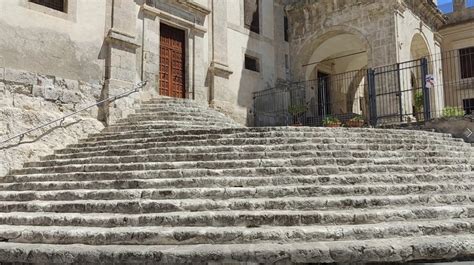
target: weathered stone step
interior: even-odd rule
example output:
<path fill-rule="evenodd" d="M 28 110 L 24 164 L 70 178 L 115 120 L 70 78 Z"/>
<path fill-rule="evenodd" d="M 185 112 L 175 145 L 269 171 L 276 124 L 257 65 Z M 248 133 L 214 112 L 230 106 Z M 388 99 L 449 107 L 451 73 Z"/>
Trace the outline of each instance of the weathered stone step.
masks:
<path fill-rule="evenodd" d="M 140 199 L 112 200 L 95 200 L 91 199 L 81 200 L 72 199 L 63 201 L 50 200 L 30 201 L 0 201 L 0 212 L 44 212 L 67 213 L 116 213 L 133 214 L 179 212 L 218 211 L 266 211 L 283 210 L 320 211 L 327 210 L 391 208 L 405 206 L 418 206 L 427 205 L 432 206 L 469 204 L 473 203 L 474 196 L 469 193 L 437 194 L 386 195 L 374 196 L 316 197 L 295 197 L 273 198 L 234 198 L 223 200 L 194 198 L 190 199 L 168 199 L 162 200 Z"/>
<path fill-rule="evenodd" d="M 450 261 L 474 256 L 474 238 L 470 235 L 455 235 L 453 236 L 419 236 L 369 240 L 326 242 L 295 243 L 275 242 L 251 244 L 229 244 L 215 245 L 211 244 L 195 245 L 183 245 L 178 248 L 173 245 L 155 245 L 151 246 L 117 245 L 100 246 L 80 245 L 39 244 L 0 243 L 0 261 L 5 261 L 23 263 L 36 263 L 40 262 L 60 264 L 68 263 L 79 264 L 101 264 L 105 261 L 110 264 L 179 264 L 183 263 L 200 264 L 208 264 L 212 262 L 219 264 L 290 264 L 303 263 L 330 264 L 334 263 L 343 264 L 396 262 L 401 263 L 430 260 L 435 261 Z M 453 249 L 456 245 L 456 251 L 446 251 Z"/>
<path fill-rule="evenodd" d="M 369 138 L 374 139 L 400 139 L 404 138 L 412 140 L 439 140 L 453 142 L 453 144 L 469 145 L 464 144 L 457 139 L 448 137 L 418 136 L 405 137 L 401 135 L 390 135 L 366 133 L 352 133 L 336 132 L 330 133 L 326 132 L 304 133 L 295 132 L 281 133 L 277 132 L 273 133 L 253 133 L 217 134 L 199 134 L 193 135 L 189 134 L 185 135 L 174 134 L 170 135 L 165 135 L 161 132 L 143 132 L 141 133 L 122 134 L 112 135 L 106 135 L 86 138 L 80 141 L 81 144 L 96 144 L 112 142 L 115 143 L 134 143 L 153 142 L 176 141 L 202 140 L 221 139 L 252 139 L 275 138 L 292 138 L 311 139 L 315 138 L 334 139 L 342 141 L 346 141 L 349 139 L 358 138 L 365 139 Z"/>
<path fill-rule="evenodd" d="M 122 125 L 113 125 L 108 127 L 103 131 L 108 132 L 137 132 L 149 130 L 168 130 L 176 128 L 186 128 L 190 129 L 197 128 L 227 128 L 238 127 L 237 125 L 233 124 L 218 122 L 207 122 L 197 123 L 175 122 L 166 122 L 139 125 L 130 125 L 126 124 Z"/>
<path fill-rule="evenodd" d="M 126 189 L 152 189 L 175 188 L 221 188 L 244 187 L 302 185 L 356 185 L 403 184 L 434 184 L 440 182 L 450 182 L 455 183 L 472 182 L 474 179 L 474 174 L 471 172 L 453 173 L 438 174 L 434 173 L 418 174 L 384 174 L 342 175 L 314 176 L 270 176 L 258 177 L 254 176 L 244 177 L 236 177 L 222 176 L 189 178 L 153 179 L 140 179 L 77 181 L 54 181 L 32 182 L 5 183 L 0 185 L 0 190 L 11 191 L 22 191 L 73 190 Z"/>
<path fill-rule="evenodd" d="M 212 152 L 212 148 L 220 148 L 228 146 L 265 146 L 269 148 L 276 145 L 301 145 L 303 144 L 316 146 L 316 150 L 411 150 L 441 150 L 464 151 L 472 150 L 469 146 L 461 145 L 456 145 L 449 141 L 427 140 L 382 139 L 352 139 L 354 142 L 349 139 L 345 140 L 339 140 L 328 138 L 316 138 L 312 139 L 296 138 L 277 138 L 255 139 L 242 139 L 231 138 L 227 139 L 212 139 L 206 140 L 184 141 L 151 142 L 143 143 L 118 143 L 110 142 L 93 144 L 80 144 L 70 145 L 66 148 L 55 152 L 61 154 L 107 150 L 119 150 L 130 149 L 137 150 L 163 147 L 180 148 L 186 148 L 201 147 L 208 152 Z"/>
<path fill-rule="evenodd" d="M 440 183 L 419 184 L 361 185 L 329 185 L 321 186 L 317 185 L 275 186 L 212 188 L 189 188 L 147 189 L 107 190 L 69 190 L 47 191 L 5 191 L 0 194 L 0 201 L 28 201 L 32 200 L 55 201 L 88 200 L 146 200 L 144 199 L 154 200 L 199 199 L 197 198 L 208 199 L 255 198 L 309 197 L 334 196 L 379 196 L 434 193 L 441 194 L 463 192 L 469 192 L 474 186 L 474 182 L 452 183 L 442 182 Z"/>
<path fill-rule="evenodd" d="M 190 130 L 179 128 L 173 131 L 169 131 L 151 132 L 154 133 L 160 133 L 166 135 L 182 135 L 215 134 L 249 133 L 318 133 L 345 133 L 343 134 L 360 133 L 379 134 L 390 135 L 395 134 L 395 135 L 411 137 L 412 136 L 426 136 L 446 138 L 453 138 L 451 134 L 436 133 L 425 131 L 417 131 L 415 135 L 412 130 L 396 130 L 364 128 L 334 128 L 312 127 L 256 127 L 250 128 L 238 127 L 236 128 L 209 128 L 211 129 L 204 128 L 192 129 Z M 107 133 L 101 132 L 103 133 L 90 134 L 90 137 L 101 136 Z M 116 132 L 115 135 L 124 133 Z"/>
<path fill-rule="evenodd" d="M 211 169 L 185 169 L 163 170 L 151 170 L 92 172 L 54 173 L 42 174 L 16 175 L 9 175 L 1 180 L 3 183 L 14 182 L 51 181 L 82 181 L 105 180 L 155 179 L 164 178 L 212 177 L 213 176 L 224 176 L 228 177 L 241 176 L 280 176 L 287 175 L 312 176 L 316 175 L 319 176 L 357 174 L 383 174 L 398 173 L 402 174 L 409 173 L 415 174 L 420 173 L 466 173 L 471 172 L 471 165 L 428 165 L 407 166 L 403 165 L 363 166 L 343 166 L 339 167 L 329 166 L 306 167 L 302 166 L 298 167 L 278 167 L 256 168 Z"/>
<path fill-rule="evenodd" d="M 458 165 L 462 164 L 467 165 L 470 163 L 470 159 L 465 158 L 429 157 L 423 157 L 419 158 L 411 157 L 367 158 L 347 158 L 343 157 L 339 158 L 322 158 L 324 157 L 312 158 L 311 156 L 308 158 L 304 157 L 291 159 L 283 158 L 278 159 L 274 158 L 233 160 L 193 161 L 159 162 L 146 162 L 114 163 L 78 164 L 56 165 L 44 165 L 44 167 L 25 167 L 21 169 L 11 170 L 11 174 L 29 174 L 52 173 L 86 172 L 121 171 L 148 170 L 187 169 L 220 169 L 243 168 L 287 167 L 304 166 L 332 166 L 336 168 L 340 166 L 360 166 L 364 165 L 368 167 L 382 165 L 403 165 L 407 166 L 416 165 Z"/>
<path fill-rule="evenodd" d="M 474 218 L 474 204 L 466 205 L 435 206 L 395 207 L 388 209 L 345 210 L 329 211 L 219 211 L 183 212 L 144 214 L 121 214 L 99 213 L 62 213 L 40 212 L 19 212 L 0 213 L 0 225 L 6 225 L 29 226 L 33 225 L 42 226 L 80 226 L 103 227 L 138 226 L 190 226 L 195 227 L 212 226 L 216 227 L 239 226 L 248 227 L 271 226 L 293 226 L 326 225 L 374 224 L 397 221 L 410 221 L 431 219 L 435 220 L 461 218 Z"/>
<path fill-rule="evenodd" d="M 251 228 L 235 227 L 208 227 L 204 228 L 188 227 L 179 227 L 175 228 L 156 226 L 142 227 L 138 229 L 133 229 L 121 227 L 110 228 L 78 227 L 68 227 L 54 226 L 50 227 L 32 226 L 14 226 L 4 225 L 0 226 L 0 237 L 4 242 L 15 243 L 56 244 L 114 245 L 179 245 L 202 244 L 246 244 L 271 242 L 277 239 L 281 242 L 317 242 L 380 239 L 387 239 L 401 236 L 408 237 L 439 236 L 443 235 L 448 236 L 473 234 L 474 230 L 474 219 L 459 219 L 435 221 L 395 222 L 373 225 L 314 226 L 296 227 L 289 226 L 277 227 L 255 227 Z"/>
<path fill-rule="evenodd" d="M 154 106 L 156 107 L 143 107 L 136 110 L 135 109 L 135 114 L 138 115 L 177 115 L 175 116 L 183 115 L 187 115 L 204 114 L 211 115 L 214 117 L 229 117 L 224 114 L 219 112 L 217 112 L 211 109 L 206 110 L 206 109 L 192 107 L 177 109 L 170 109 L 166 107 Z"/>
<path fill-rule="evenodd" d="M 178 155 L 213 153 L 217 154 L 222 153 L 245 153 L 266 152 L 270 153 L 279 152 L 304 152 L 308 151 L 321 152 L 345 152 L 349 153 L 356 152 L 425 152 L 429 153 L 434 152 L 449 152 L 472 153 L 472 149 L 457 146 L 447 145 L 436 146 L 428 145 L 411 145 L 407 146 L 395 145 L 387 145 L 381 146 L 373 144 L 350 144 L 344 145 L 340 144 L 326 145 L 304 143 L 302 144 L 289 144 L 263 145 L 217 146 L 197 146 L 154 147 L 152 146 L 133 149 L 134 148 L 113 148 L 94 150 L 90 151 L 81 149 L 69 149 L 57 150 L 54 155 L 45 156 L 42 160 L 59 159 L 65 159 L 84 158 L 106 156 L 125 156 L 142 155 L 169 154 Z"/>
<path fill-rule="evenodd" d="M 171 161 L 175 162 L 190 161 L 207 161 L 230 160 L 265 159 L 302 158 L 333 158 L 337 159 L 342 158 L 376 158 L 380 159 L 387 158 L 403 158 L 407 159 L 421 157 L 422 159 L 439 158 L 461 158 L 470 156 L 470 152 L 462 152 L 440 151 L 433 152 L 417 151 L 387 151 L 383 152 L 377 151 L 363 151 L 359 152 L 353 151 L 294 151 L 290 152 L 246 152 L 238 153 L 234 152 L 218 153 L 190 153 L 186 154 L 182 153 L 170 154 L 155 154 L 122 156 L 100 156 L 84 158 L 61 159 L 61 158 L 52 159 L 35 162 L 24 163 L 24 167 L 45 167 L 60 166 L 78 164 L 108 164 L 131 163 L 166 162 Z"/>
<path fill-rule="evenodd" d="M 216 117 L 201 115 L 197 115 L 193 116 L 189 115 L 183 116 L 162 115 L 153 117 L 141 115 L 140 116 L 136 115 L 138 116 L 133 116 L 123 119 L 117 121 L 114 126 L 134 125 L 151 124 L 156 124 L 162 122 L 182 123 L 180 122 L 188 123 L 192 123 L 196 124 L 203 123 L 221 123 L 225 124 L 238 125 L 232 120 L 228 119 L 224 117 Z"/>
<path fill-rule="evenodd" d="M 161 111 L 159 112 L 141 112 L 133 114 L 128 115 L 128 118 L 120 119 L 121 121 L 132 120 L 153 120 L 157 118 L 168 119 L 184 119 L 188 117 L 191 118 L 206 118 L 212 120 L 224 120 L 235 123 L 236 122 L 223 114 L 213 111 Z"/>

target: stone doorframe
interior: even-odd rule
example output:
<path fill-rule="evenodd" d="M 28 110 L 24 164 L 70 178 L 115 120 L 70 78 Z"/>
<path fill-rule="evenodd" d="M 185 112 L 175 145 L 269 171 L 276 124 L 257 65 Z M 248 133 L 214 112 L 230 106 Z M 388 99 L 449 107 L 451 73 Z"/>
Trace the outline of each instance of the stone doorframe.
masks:
<path fill-rule="evenodd" d="M 185 98 L 194 99 L 196 84 L 195 76 L 196 66 L 196 37 L 201 37 L 207 32 L 206 28 L 194 22 L 191 22 L 178 16 L 156 8 L 146 4 L 142 4 L 141 9 L 143 16 L 142 71 L 142 78 L 146 80 L 150 80 L 156 94 L 159 94 L 159 74 L 160 68 L 159 64 L 160 54 L 160 24 L 162 23 L 178 29 L 184 30 L 185 34 L 185 89 L 186 93 Z"/>

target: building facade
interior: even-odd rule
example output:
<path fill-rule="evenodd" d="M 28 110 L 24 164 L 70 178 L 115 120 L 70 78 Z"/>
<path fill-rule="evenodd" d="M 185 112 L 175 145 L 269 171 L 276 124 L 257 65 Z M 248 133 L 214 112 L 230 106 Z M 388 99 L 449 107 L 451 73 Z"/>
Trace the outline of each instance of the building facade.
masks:
<path fill-rule="evenodd" d="M 65 128 L 66 139 L 74 139 L 88 132 L 95 131 L 128 115 L 140 101 L 159 95 L 188 98 L 213 107 L 227 114 L 240 123 L 250 125 L 254 124 L 254 102 L 253 93 L 291 81 L 308 81 L 323 76 L 335 76 L 349 73 L 350 84 L 333 85 L 323 96 L 338 99 L 337 111 L 367 114 L 367 94 L 365 86 L 367 69 L 420 58 L 443 50 L 474 46 L 472 26 L 473 9 L 466 7 L 465 0 L 455 0 L 456 11 L 446 18 L 431 0 L 319 0 L 118 0 L 110 1 L 68 0 L 11 0 L 0 2 L 0 104 L 1 120 L 0 137 L 6 137 L 25 130 L 37 124 L 81 108 L 95 102 L 131 89 L 138 81 L 147 80 L 148 84 L 140 93 L 109 104 L 102 104 L 83 115 L 90 119 L 88 125 L 81 125 L 72 132 Z M 15 157 L 8 151 L 2 154 L 8 163 L 17 165 L 26 159 L 25 150 L 50 150 L 57 141 L 53 138 L 40 148 L 28 146 Z M 442 63 L 431 67 L 436 80 L 441 80 Z M 412 104 L 412 95 L 404 103 L 409 109 Z M 322 108 L 314 111 L 313 115 L 330 110 Z M 315 105 L 322 99 L 316 96 L 311 99 Z"/>

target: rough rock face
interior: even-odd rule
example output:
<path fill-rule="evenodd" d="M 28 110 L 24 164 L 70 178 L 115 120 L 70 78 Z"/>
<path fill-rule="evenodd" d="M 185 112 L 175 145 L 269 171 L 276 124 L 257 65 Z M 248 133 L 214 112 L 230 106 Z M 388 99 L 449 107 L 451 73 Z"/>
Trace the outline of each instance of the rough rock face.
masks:
<path fill-rule="evenodd" d="M 461 260 L 474 259 L 474 238 L 471 233 L 474 223 L 472 146 L 445 134 L 399 130 L 327 128 L 242 128 L 223 115 L 188 101 L 160 98 L 144 103 L 136 113 L 101 132 L 35 162 L 25 164 L 24 168 L 11 172 L 0 185 L 0 262 L 19 262 L 75 264 L 145 264 L 272 263 L 279 264 L 302 263 L 362 263 Z"/>
<path fill-rule="evenodd" d="M 6 69 L 4 78 L 0 81 L 0 141 L 49 121 L 57 119 L 65 115 L 95 102 L 100 96 L 101 88 L 99 84 L 88 84 L 75 80 L 71 80 L 10 69 Z M 20 145 L 17 139 L 0 146 L 0 178 L 6 175 L 10 169 L 20 168 L 24 162 L 37 160 L 41 157 L 52 153 L 53 149 L 59 149 L 84 137 L 89 133 L 99 132 L 105 127 L 96 119 L 98 110 L 95 108 L 78 116 L 65 120 L 61 126 L 52 126 L 26 135 Z"/>

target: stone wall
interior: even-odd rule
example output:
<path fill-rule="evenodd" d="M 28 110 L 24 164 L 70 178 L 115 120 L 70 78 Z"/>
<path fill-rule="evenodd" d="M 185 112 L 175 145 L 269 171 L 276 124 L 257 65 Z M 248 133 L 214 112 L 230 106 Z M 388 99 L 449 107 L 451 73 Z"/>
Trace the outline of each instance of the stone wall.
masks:
<path fill-rule="evenodd" d="M 0 141 L 52 120 L 58 119 L 65 115 L 95 103 L 100 97 L 103 84 L 99 83 L 88 83 L 80 81 L 39 74 L 8 68 L 0 68 L 1 75 L 0 80 Z M 67 144 L 75 143 L 78 139 L 83 138 L 89 134 L 101 131 L 104 126 L 97 120 L 98 108 L 95 107 L 79 115 L 66 119 L 60 127 L 58 123 L 26 135 L 20 142 L 16 139 L 0 145 L 0 177 L 5 176 L 10 169 L 20 168 L 24 162 L 37 160 L 41 157 L 52 153 L 54 149 L 64 148 Z"/>

